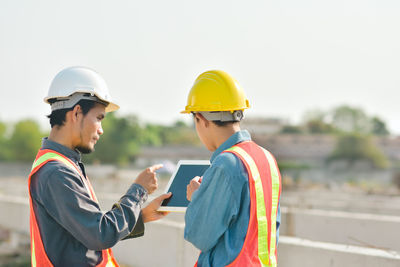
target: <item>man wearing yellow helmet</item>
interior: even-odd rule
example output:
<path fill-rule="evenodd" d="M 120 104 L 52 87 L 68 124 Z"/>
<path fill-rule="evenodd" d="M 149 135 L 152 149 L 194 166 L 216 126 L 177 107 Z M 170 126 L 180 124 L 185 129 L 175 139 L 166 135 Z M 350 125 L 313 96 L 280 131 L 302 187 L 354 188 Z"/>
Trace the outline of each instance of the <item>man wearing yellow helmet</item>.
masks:
<path fill-rule="evenodd" d="M 249 102 L 239 84 L 230 75 L 225 72 L 217 70 L 204 72 L 197 78 L 189 94 L 187 106 L 182 113 L 193 113 L 197 134 L 208 150 L 213 151 L 210 168 L 200 177 L 193 178 L 187 188 L 187 197 L 190 202 L 185 215 L 185 238 L 202 251 L 195 265 L 202 266 L 277 266 L 276 249 L 279 235 L 280 215 L 280 208 L 279 203 L 281 188 L 281 180 L 279 170 L 272 154 L 252 141 L 249 132 L 240 129 L 240 122 L 243 117 L 243 110 L 249 108 Z"/>

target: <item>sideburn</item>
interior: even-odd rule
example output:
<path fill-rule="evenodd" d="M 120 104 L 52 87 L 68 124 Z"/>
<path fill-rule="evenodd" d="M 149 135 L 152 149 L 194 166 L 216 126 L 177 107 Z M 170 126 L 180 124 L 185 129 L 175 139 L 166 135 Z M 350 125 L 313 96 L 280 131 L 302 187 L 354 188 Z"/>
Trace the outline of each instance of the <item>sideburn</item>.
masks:
<path fill-rule="evenodd" d="M 80 146 L 80 145 L 76 147 L 77 150 L 83 154 L 88 154 L 94 151 L 94 149 L 90 149 L 89 147 Z M 84 127 L 84 120 L 86 116 L 87 115 L 83 115 L 83 118 L 80 125 L 81 130 L 80 133 L 80 139 L 82 143 L 83 138 L 82 134 L 82 130 Z"/>

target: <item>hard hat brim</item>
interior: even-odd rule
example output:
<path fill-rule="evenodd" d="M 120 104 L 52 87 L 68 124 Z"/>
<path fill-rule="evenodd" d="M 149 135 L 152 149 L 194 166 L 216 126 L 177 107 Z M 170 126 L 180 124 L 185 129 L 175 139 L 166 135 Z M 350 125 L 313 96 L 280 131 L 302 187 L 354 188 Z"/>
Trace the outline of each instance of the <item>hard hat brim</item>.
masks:
<path fill-rule="evenodd" d="M 103 102 L 108 104 L 107 105 L 105 111 L 107 112 L 111 112 L 116 111 L 121 108 L 120 107 L 120 106 L 114 103 L 103 99 L 96 94 L 95 94 L 98 99 Z M 51 104 L 49 100 L 57 98 L 64 98 L 60 96 L 61 97 L 48 97 L 44 98 L 44 102 L 48 104 Z"/>
<path fill-rule="evenodd" d="M 246 106 L 232 107 L 228 107 L 222 108 L 219 106 L 200 107 L 186 106 L 184 110 L 179 113 L 184 114 L 188 114 L 194 112 L 217 112 L 228 111 L 233 112 L 239 110 L 243 111 L 246 109 L 250 108 L 250 106 L 247 99 L 246 100 Z"/>
<path fill-rule="evenodd" d="M 111 112 L 116 111 L 121 108 L 120 107 L 120 106 L 111 102 L 109 102 L 109 104 L 107 106 L 105 111 L 107 112 Z"/>

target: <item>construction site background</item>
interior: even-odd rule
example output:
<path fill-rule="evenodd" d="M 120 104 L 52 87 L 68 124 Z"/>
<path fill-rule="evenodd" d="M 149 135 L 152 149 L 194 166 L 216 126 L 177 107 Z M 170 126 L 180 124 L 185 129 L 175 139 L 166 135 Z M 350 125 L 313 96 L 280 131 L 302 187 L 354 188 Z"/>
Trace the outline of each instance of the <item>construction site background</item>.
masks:
<path fill-rule="evenodd" d="M 295 266 L 296 262 L 304 262 L 303 266 L 400 266 L 399 228 L 400 224 L 400 138 L 389 134 L 379 134 L 347 132 L 311 133 L 300 126 L 288 127 L 287 121 L 275 119 L 249 118 L 242 125 L 244 129 L 248 129 L 257 143 L 271 151 L 276 157 L 282 173 L 283 190 L 281 199 L 282 215 L 282 224 L 280 229 L 279 266 Z M 142 168 L 155 163 L 163 163 L 164 167 L 159 172 L 159 188 L 151 197 L 164 193 L 167 182 L 179 159 L 209 159 L 212 154 L 200 145 L 191 124 L 177 123 L 170 126 L 141 125 L 142 132 L 131 131 L 132 139 L 142 140 L 142 146 L 126 151 L 118 162 L 108 163 L 106 157 L 95 158 L 108 147 L 100 147 L 101 142 L 109 143 L 119 136 L 111 128 L 107 137 L 107 128 L 114 124 L 105 125 L 104 140 L 100 140 L 98 151 L 83 160 L 88 162 L 87 171 L 103 209 L 108 209 L 119 199 Z M 31 164 L 30 160 L 25 161 L 5 160 L 0 161 L 0 204 L 2 212 L 0 219 L 0 266 L 29 266 L 30 261 L 29 254 L 27 177 Z M 171 213 L 161 221 L 147 224 L 145 237 L 134 240 L 121 242 L 115 249 L 116 258 L 125 266 L 139 267 L 143 266 L 160 266 L 155 257 L 142 257 L 156 251 L 168 259 L 163 266 L 192 266 L 199 252 L 183 238 L 184 214 Z M 118 123 L 132 126 L 137 121 L 123 117 L 111 117 L 111 121 Z M 164 135 L 143 137 L 149 133 L 142 129 L 155 129 Z M 351 150 L 357 152 L 349 155 L 345 145 L 350 141 L 356 144 Z M 119 149 L 127 145 L 120 142 L 114 144 Z M 167 241 L 172 245 L 167 247 L 163 246 Z"/>

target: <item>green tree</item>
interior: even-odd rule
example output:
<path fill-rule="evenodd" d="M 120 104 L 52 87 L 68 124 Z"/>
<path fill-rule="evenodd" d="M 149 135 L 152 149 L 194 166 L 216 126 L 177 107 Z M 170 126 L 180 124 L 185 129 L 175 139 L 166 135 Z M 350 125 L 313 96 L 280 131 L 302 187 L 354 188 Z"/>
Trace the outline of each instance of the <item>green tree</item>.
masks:
<path fill-rule="evenodd" d="M 163 143 L 161 136 L 163 132 L 166 127 L 160 125 L 152 124 L 146 124 L 142 135 L 141 142 L 142 145 L 153 146 L 161 146 Z"/>
<path fill-rule="evenodd" d="M 29 162 L 33 160 L 41 144 L 42 134 L 39 126 L 35 121 L 28 119 L 20 121 L 16 124 L 10 139 L 10 153 L 13 160 Z"/>
<path fill-rule="evenodd" d="M 199 141 L 193 128 L 188 126 L 184 123 L 179 121 L 170 126 L 166 126 L 154 124 L 147 124 L 142 126 L 136 116 L 117 117 L 114 113 L 109 113 L 102 124 L 104 132 L 96 146 L 94 152 L 85 156 L 85 160 L 89 162 L 116 163 L 120 165 L 125 165 L 135 160 L 136 155 L 138 154 L 141 146 L 158 146 L 172 144 L 198 144 Z"/>
<path fill-rule="evenodd" d="M 320 110 L 314 110 L 308 111 L 303 115 L 304 127 L 307 133 L 313 133 L 326 134 L 333 133 L 331 134 L 344 133 L 354 133 L 380 135 L 382 136 L 390 134 L 387 128 L 385 122 L 376 116 L 372 117 L 368 116 L 362 109 L 345 105 L 343 105 L 333 109 L 331 112 L 324 112 Z"/>
<path fill-rule="evenodd" d="M 314 120 L 307 121 L 305 126 L 308 132 L 312 134 L 324 134 L 335 133 L 336 131 L 336 129 L 330 124 L 318 119 L 314 119 Z"/>
<path fill-rule="evenodd" d="M 120 117 L 116 117 L 114 113 L 108 113 L 102 124 L 104 132 L 95 148 L 95 152 L 84 156 L 89 161 L 99 161 L 103 163 L 116 163 L 120 165 L 125 165 L 132 161 L 133 161 L 139 150 L 141 138 L 142 130 L 139 124 L 138 118 L 134 116 Z"/>
<path fill-rule="evenodd" d="M 316 134 L 323 134 L 336 133 L 336 129 L 335 128 L 331 123 L 327 122 L 328 113 L 325 112 L 320 110 L 309 110 L 311 111 L 306 111 L 303 116 L 304 126 L 305 130 L 307 133 Z"/>
<path fill-rule="evenodd" d="M 6 160 L 10 158 L 9 152 L 9 148 L 7 140 L 5 136 L 5 135 L 7 128 L 5 123 L 1 122 L 0 123 L 0 160 L 2 161 Z"/>
<path fill-rule="evenodd" d="M 344 105 L 338 107 L 333 111 L 332 120 L 332 125 L 336 128 L 343 132 L 354 133 L 360 133 L 367 134 L 371 132 L 371 127 L 372 127 L 370 119 L 365 113 L 362 109 L 352 107 Z"/>
<path fill-rule="evenodd" d="M 287 125 L 283 126 L 280 132 L 280 133 L 287 134 L 299 134 L 303 133 L 303 128 L 302 130 L 301 126 L 300 126 Z"/>
<path fill-rule="evenodd" d="M 328 114 L 324 111 L 317 109 L 313 109 L 315 110 L 308 110 L 305 112 L 304 113 L 302 117 L 304 118 L 301 120 L 305 122 L 317 120 L 320 121 L 325 121 L 327 117 Z"/>
<path fill-rule="evenodd" d="M 371 119 L 372 125 L 372 134 L 377 135 L 384 136 L 389 135 L 389 132 L 386 126 L 386 123 L 376 116 Z"/>
<path fill-rule="evenodd" d="M 193 126 L 188 125 L 181 121 L 176 121 L 173 125 L 169 126 L 160 125 L 152 124 L 147 124 L 144 129 L 142 140 L 142 145 L 158 146 L 165 145 L 196 145 L 201 144 L 199 140 Z"/>
<path fill-rule="evenodd" d="M 356 133 L 349 133 L 347 134 L 339 135 L 336 146 L 334 150 L 328 159 L 328 163 L 337 160 L 344 160 L 348 161 L 350 165 L 357 161 L 365 160 L 371 163 L 378 168 L 386 168 L 388 165 L 388 160 L 379 148 L 372 141 L 371 137 L 363 135 Z"/>
<path fill-rule="evenodd" d="M 161 134 L 161 139 L 162 137 L 163 144 L 186 145 L 196 145 L 200 144 L 200 142 L 198 138 L 193 126 L 189 126 L 184 123 L 185 122 L 180 121 L 176 121 L 172 126 L 168 126 L 164 128 Z"/>
<path fill-rule="evenodd" d="M 3 122 L 0 122 L 0 140 L 4 138 L 5 138 L 6 126 Z"/>

